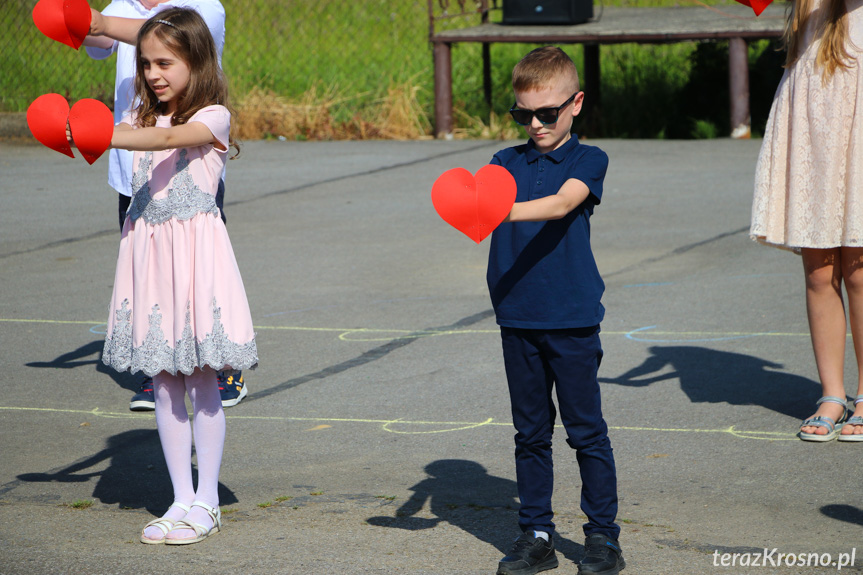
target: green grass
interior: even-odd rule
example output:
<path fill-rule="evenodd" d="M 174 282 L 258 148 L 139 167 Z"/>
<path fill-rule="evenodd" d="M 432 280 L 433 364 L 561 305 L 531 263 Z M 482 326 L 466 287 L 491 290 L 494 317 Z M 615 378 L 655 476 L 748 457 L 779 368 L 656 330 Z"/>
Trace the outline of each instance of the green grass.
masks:
<path fill-rule="evenodd" d="M 223 2 L 227 13 L 226 48 L 223 61 L 235 103 L 252 88 L 263 88 L 289 99 L 297 99 L 315 87 L 325 86 L 340 96 L 329 112 L 336 122 L 371 116 L 390 85 L 410 83 L 418 87 L 417 98 L 427 116 L 433 117 L 433 59 L 428 37 L 428 20 L 425 0 L 317 0 L 231 0 Z M 654 45 L 623 44 L 601 47 L 601 109 L 588 130 L 595 136 L 642 138 L 698 138 L 728 135 L 727 44 L 719 43 Z M 0 40 L 0 111 L 24 111 L 37 96 L 53 91 L 73 99 L 93 97 L 112 104 L 115 58 L 100 62 L 44 37 L 35 28 L 29 15 L 36 0 L 7 0 L 0 14 L 0 23 L 5 31 Z M 464 43 L 452 46 L 453 94 L 456 121 L 464 127 L 472 116 L 487 121 L 490 114 L 483 97 L 481 45 Z M 753 133 L 762 131 L 772 96 L 781 74 L 781 60 L 767 41 L 750 43 Z M 509 83 L 512 66 L 535 45 L 493 44 L 491 48 L 493 94 L 492 111 L 503 117 L 513 102 Z M 650 6 L 679 4 L 678 0 L 609 0 L 608 5 Z M 583 65 L 582 46 L 563 46 L 581 71 Z M 97 10 L 107 5 L 108 0 L 91 0 Z M 439 26 L 461 26 L 457 19 Z M 729 3 L 733 0 L 711 0 L 707 3 Z M 588 97 L 595 88 L 586 86 Z"/>

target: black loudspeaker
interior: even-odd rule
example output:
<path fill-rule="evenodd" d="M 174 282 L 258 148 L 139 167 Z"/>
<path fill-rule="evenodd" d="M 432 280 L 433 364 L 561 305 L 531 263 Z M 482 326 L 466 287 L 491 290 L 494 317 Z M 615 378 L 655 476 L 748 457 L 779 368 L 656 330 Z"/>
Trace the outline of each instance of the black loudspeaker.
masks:
<path fill-rule="evenodd" d="M 503 24 L 516 25 L 553 24 L 564 25 L 584 23 L 593 17 L 593 0 L 503 0 Z"/>

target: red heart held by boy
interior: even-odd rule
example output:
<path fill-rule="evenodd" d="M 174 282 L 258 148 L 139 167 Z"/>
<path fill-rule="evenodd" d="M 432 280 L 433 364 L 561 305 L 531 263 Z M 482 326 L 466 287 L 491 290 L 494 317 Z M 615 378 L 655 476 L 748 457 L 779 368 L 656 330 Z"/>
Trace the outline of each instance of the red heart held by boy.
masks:
<path fill-rule="evenodd" d="M 28 127 L 35 138 L 44 145 L 56 151 L 75 158 L 66 136 L 66 125 L 70 110 L 68 103 L 64 97 L 58 94 L 51 93 L 40 96 L 29 105 L 26 116 Z"/>
<path fill-rule="evenodd" d="M 54 150 L 74 158 L 72 150 L 66 137 L 66 126 L 68 121 L 76 146 L 89 164 L 94 163 L 110 146 L 114 128 L 113 115 L 106 105 L 94 99 L 82 99 L 75 103 L 70 110 L 68 103 L 64 97 L 58 94 L 46 94 L 39 97 L 27 108 L 27 122 L 31 132 L 40 143 Z"/>
<path fill-rule="evenodd" d="M 769 4 L 771 4 L 772 0 L 735 0 L 739 3 L 752 8 L 756 16 L 759 16 Z"/>
<path fill-rule="evenodd" d="M 69 116 L 69 124 L 75 145 L 82 154 L 87 162 L 92 165 L 110 146 L 114 129 L 114 123 L 113 114 L 105 104 L 95 99 L 81 99 L 72 106 Z"/>
<path fill-rule="evenodd" d="M 486 237 L 506 218 L 515 202 L 517 189 L 515 181 L 511 174 L 502 166 L 490 164 L 480 169 L 475 176 L 463 168 L 457 168 L 446 171 L 433 184 L 431 195 L 434 208 L 445 221 L 466 235 L 478 244 Z"/>
<path fill-rule="evenodd" d="M 91 12 L 87 0 L 40 0 L 33 8 L 32 14 L 33 20 L 36 26 L 45 36 L 69 46 L 77 50 L 83 42 L 89 31 L 91 22 Z"/>

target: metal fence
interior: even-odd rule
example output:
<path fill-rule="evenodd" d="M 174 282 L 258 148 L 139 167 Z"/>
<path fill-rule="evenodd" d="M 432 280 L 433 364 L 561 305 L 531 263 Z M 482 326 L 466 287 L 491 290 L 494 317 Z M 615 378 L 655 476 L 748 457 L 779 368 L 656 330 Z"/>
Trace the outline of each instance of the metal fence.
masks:
<path fill-rule="evenodd" d="M 339 0 L 222 0 L 226 13 L 226 39 L 223 63 L 235 96 L 241 96 L 254 88 L 269 90 L 286 97 L 297 97 L 316 85 L 340 96 L 339 100 L 346 109 L 368 105 L 393 83 L 410 83 L 420 88 L 421 99 L 431 109 L 433 75 L 431 50 L 428 41 L 428 0 L 361 0 L 354 2 Z M 0 83 L 0 111 L 23 111 L 39 95 L 50 92 L 60 93 L 72 100 L 91 96 L 112 105 L 114 70 L 114 57 L 99 62 L 88 58 L 83 48 L 77 52 L 44 36 L 36 29 L 31 16 L 36 0 L 0 0 Z M 456 50 L 453 62 L 455 76 L 462 79 L 455 87 L 455 99 L 482 99 L 481 60 L 477 46 Z M 94 8 L 102 10 L 110 0 L 90 0 Z"/>

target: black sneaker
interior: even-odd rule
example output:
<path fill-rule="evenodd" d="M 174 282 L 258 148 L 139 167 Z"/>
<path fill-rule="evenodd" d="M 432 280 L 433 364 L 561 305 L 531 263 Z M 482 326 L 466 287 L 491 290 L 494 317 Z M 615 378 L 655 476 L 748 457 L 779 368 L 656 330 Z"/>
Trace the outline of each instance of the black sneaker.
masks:
<path fill-rule="evenodd" d="M 588 536 L 585 541 L 585 556 L 579 564 L 578 575 L 616 575 L 625 568 L 625 562 L 618 541 L 597 532 Z"/>
<path fill-rule="evenodd" d="M 535 537 L 530 534 L 525 533 L 516 539 L 510 552 L 499 563 L 497 575 L 532 575 L 540 572 L 558 567 L 558 562 L 552 541 L 547 542 L 542 538 Z"/>
<path fill-rule="evenodd" d="M 247 389 L 244 383 L 241 371 L 237 371 L 232 375 L 228 375 L 224 372 L 218 372 L 218 382 L 222 406 L 225 408 L 237 405 L 248 393 Z"/>
<path fill-rule="evenodd" d="M 153 380 L 150 376 L 145 376 L 140 385 L 139 392 L 133 396 L 130 402 L 130 410 L 135 411 L 152 411 L 155 409 L 155 405 L 153 385 Z"/>

